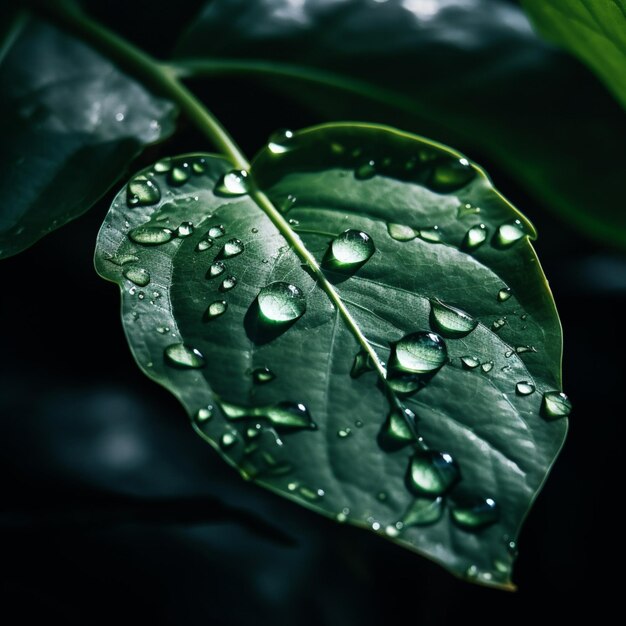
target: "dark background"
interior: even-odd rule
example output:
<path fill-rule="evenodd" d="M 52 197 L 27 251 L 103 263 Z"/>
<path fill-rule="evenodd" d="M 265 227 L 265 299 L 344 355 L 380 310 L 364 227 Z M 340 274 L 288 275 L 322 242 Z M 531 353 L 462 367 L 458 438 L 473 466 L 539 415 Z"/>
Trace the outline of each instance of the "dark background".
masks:
<path fill-rule="evenodd" d="M 565 329 L 564 385 L 574 404 L 568 441 L 521 534 L 515 580 L 520 589 L 515 594 L 491 590 L 459 581 L 439 567 L 372 534 L 333 523 L 244 482 L 193 433 L 182 408 L 173 397 L 140 374 L 128 350 L 120 322 L 118 288 L 96 277 L 92 263 L 96 235 L 112 194 L 83 217 L 44 239 L 31 249 L 0 264 L 2 355 L 0 362 L 0 608 L 10 624 L 60 620 L 67 624 L 211 624 L 370 625 L 398 620 L 402 611 L 418 624 L 507 623 L 572 619 L 589 614 L 599 623 L 620 605 L 620 565 L 623 557 L 622 474 L 626 258 L 617 251 L 585 238 L 532 199 L 478 149 L 470 155 L 490 172 L 499 190 L 528 215 L 540 232 L 536 247 L 552 288 Z M 250 81 L 215 79 L 197 89 L 250 155 L 279 127 L 297 128 L 322 121 L 319 116 L 255 82 L 254 101 L 269 104 L 251 116 Z M 180 134 L 167 145 L 147 150 L 133 170 L 162 155 L 207 148 L 182 120 Z M 132 18 L 149 5 L 140 1 L 129 8 L 114 2 L 102 15 L 111 22 L 114 12 L 127 10 L 117 22 L 132 31 Z M 174 30 L 188 17 L 171 9 L 153 18 Z"/>

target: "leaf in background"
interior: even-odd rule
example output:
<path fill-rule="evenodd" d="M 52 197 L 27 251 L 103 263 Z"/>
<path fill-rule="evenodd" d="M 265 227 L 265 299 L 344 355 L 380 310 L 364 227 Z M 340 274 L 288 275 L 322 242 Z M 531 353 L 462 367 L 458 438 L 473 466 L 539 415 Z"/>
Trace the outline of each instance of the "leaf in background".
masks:
<path fill-rule="evenodd" d="M 602 80 L 624 107 L 626 107 L 626 2 L 622 0 L 554 0 L 550 2 L 543 2 L 539 0 L 522 0 L 523 5 L 541 34 L 555 43 L 562 46 L 578 57 L 592 69 Z"/>
<path fill-rule="evenodd" d="M 176 56 L 193 72 L 254 74 L 271 81 L 275 87 L 323 112 L 330 119 L 354 119 L 392 123 L 452 144 L 470 154 L 491 159 L 547 208 L 553 210 L 587 235 L 626 247 L 626 214 L 622 209 L 623 140 L 626 124 L 623 112 L 589 73 L 534 34 L 522 10 L 503 0 L 389 0 L 385 3 L 366 0 L 304 0 L 296 4 L 283 0 L 215 0 L 208 5 L 180 42 Z M 359 83 L 337 80 L 349 90 L 331 89 L 311 80 L 311 68 L 357 79 Z M 196 58 L 196 63 L 188 64 L 183 61 Z M 323 82 L 329 77 L 317 76 Z"/>
<path fill-rule="evenodd" d="M 492 188 L 484 173 L 451 149 L 384 127 L 344 123 L 276 136 L 252 163 L 254 178 L 273 204 L 223 158 L 199 153 L 162 161 L 135 176 L 114 200 L 98 238 L 96 265 L 100 275 L 121 285 L 123 326 L 141 370 L 175 394 L 187 409 L 197 431 L 247 478 L 329 517 L 373 530 L 444 565 L 458 575 L 496 586 L 508 586 L 519 528 L 562 443 L 566 426 L 567 400 L 560 396 L 561 337 L 558 317 L 543 274 L 527 236 L 534 236 L 532 225 Z"/>
<path fill-rule="evenodd" d="M 48 233 L 82 214 L 105 193 L 146 145 L 163 139 L 173 132 L 175 108 L 171 103 L 154 97 L 140 85 L 120 72 L 114 65 L 80 42 L 47 24 L 22 18 L 15 22 L 0 56 L 0 131 L 2 135 L 0 182 L 0 259 L 20 252 Z"/>

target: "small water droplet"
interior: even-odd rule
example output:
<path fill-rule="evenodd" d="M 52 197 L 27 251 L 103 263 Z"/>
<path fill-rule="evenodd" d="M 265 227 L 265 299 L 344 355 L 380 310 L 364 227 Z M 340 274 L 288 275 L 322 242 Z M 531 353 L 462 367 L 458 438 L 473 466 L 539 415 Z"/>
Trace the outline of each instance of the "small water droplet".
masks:
<path fill-rule="evenodd" d="M 146 270 L 142 268 L 128 268 L 122 273 L 125 277 L 136 285 L 142 287 L 148 285 L 151 279 L 150 273 Z"/>
<path fill-rule="evenodd" d="M 194 227 L 192 222 L 187 221 L 181 223 L 176 230 L 176 236 L 180 238 L 184 238 L 192 235 L 194 231 Z"/>
<path fill-rule="evenodd" d="M 127 189 L 127 203 L 129 207 L 146 206 L 155 204 L 161 199 L 161 192 L 159 187 L 155 181 L 144 175 L 135 176 L 128 184 Z"/>
<path fill-rule="evenodd" d="M 252 376 L 254 383 L 259 384 L 263 384 L 268 383 L 275 379 L 276 375 L 267 367 L 257 367 L 252 372 Z"/>
<path fill-rule="evenodd" d="M 494 332 L 498 332 L 500 330 L 505 326 L 506 322 L 506 318 L 499 318 L 493 322 L 491 328 Z"/>
<path fill-rule="evenodd" d="M 379 437 L 379 444 L 385 449 L 399 449 L 408 444 L 413 442 L 415 438 L 410 424 L 414 426 L 416 421 L 416 416 L 414 412 L 407 408 L 397 408 L 390 411 L 385 422 L 382 427 Z"/>
<path fill-rule="evenodd" d="M 439 332 L 445 336 L 457 338 L 465 336 L 475 329 L 478 322 L 465 312 L 461 310 L 445 304 L 439 301 L 433 300 L 431 303 L 431 322 Z"/>
<path fill-rule="evenodd" d="M 374 160 L 370 160 L 363 163 L 356 168 L 354 172 L 354 177 L 358 180 L 365 180 L 373 178 L 376 174 L 376 165 Z"/>
<path fill-rule="evenodd" d="M 437 225 L 432 227 L 429 227 L 420 229 L 418 233 L 419 237 L 423 240 L 432 243 L 438 243 L 442 242 L 443 234 Z"/>
<path fill-rule="evenodd" d="M 223 225 L 219 224 L 219 225 L 212 226 L 209 230 L 207 234 L 208 237 L 215 239 L 219 238 L 225 235 L 225 229 Z"/>
<path fill-rule="evenodd" d="M 416 238 L 418 234 L 413 228 L 407 225 L 392 223 L 388 223 L 387 226 L 388 232 L 391 238 L 403 242 L 410 241 Z"/>
<path fill-rule="evenodd" d="M 118 254 L 120 255 L 115 255 L 107 259 L 110 262 L 116 265 L 121 266 L 133 262 L 139 261 L 139 257 L 132 254 Z"/>
<path fill-rule="evenodd" d="M 361 420 L 356 420 L 354 423 L 357 428 L 362 428 L 364 424 Z"/>
<path fill-rule="evenodd" d="M 196 251 L 200 252 L 205 251 L 213 246 L 213 240 L 209 238 L 208 238 L 201 240 L 196 246 Z"/>
<path fill-rule="evenodd" d="M 169 364 L 177 367 L 195 369 L 205 367 L 205 359 L 201 352 L 194 348 L 181 343 L 176 343 L 170 345 L 165 348 L 164 353 L 165 358 L 168 363 Z"/>
<path fill-rule="evenodd" d="M 174 236 L 173 230 L 164 227 L 148 226 L 140 226 L 133 229 L 129 232 L 129 238 L 135 242 L 145 246 L 154 245 L 159 245 L 171 241 Z"/>
<path fill-rule="evenodd" d="M 223 262 L 219 261 L 215 261 L 217 262 L 212 263 L 207 272 L 206 278 L 214 278 L 220 275 L 224 272 L 226 268 Z"/>
<path fill-rule="evenodd" d="M 268 406 L 250 407 L 241 406 L 230 403 L 223 402 L 221 406 L 227 418 L 231 420 L 260 419 L 267 419 L 277 430 L 288 431 L 302 429 L 316 430 L 316 426 L 312 419 L 308 410 L 305 404 L 288 401 L 287 401 Z"/>
<path fill-rule="evenodd" d="M 516 384 L 516 393 L 521 396 L 531 395 L 535 390 L 535 386 L 532 382 L 526 381 L 521 381 Z"/>
<path fill-rule="evenodd" d="M 196 421 L 201 422 L 205 422 L 209 420 L 213 417 L 214 410 L 212 405 L 207 405 L 207 406 L 200 408 L 196 413 L 195 417 Z"/>
<path fill-rule="evenodd" d="M 442 193 L 447 193 L 458 190 L 468 184 L 475 176 L 475 172 L 468 160 L 464 158 L 444 157 L 437 162 L 427 182 L 427 186 L 433 190 Z"/>
<path fill-rule="evenodd" d="M 408 475 L 410 488 L 419 495 L 441 496 L 454 486 L 460 480 L 460 471 L 452 456 L 445 452 L 429 451 L 416 451 L 410 462 Z"/>
<path fill-rule="evenodd" d="M 375 253 L 375 246 L 373 241 L 369 235 L 365 232 L 353 229 L 348 229 L 335 238 L 330 245 L 330 253 L 334 261 L 342 267 L 360 265 L 366 262 Z"/>
<path fill-rule="evenodd" d="M 377 521 L 375 521 L 371 523 L 371 527 L 373 531 L 379 531 L 381 527 L 381 524 Z"/>
<path fill-rule="evenodd" d="M 163 173 L 167 172 L 171 170 L 172 164 L 171 159 L 167 158 L 160 160 L 153 166 L 153 170 L 158 173 Z"/>
<path fill-rule="evenodd" d="M 392 359 L 395 367 L 403 371 L 421 374 L 433 372 L 438 369 L 445 363 L 447 356 L 447 348 L 443 339 L 435 333 L 429 332 L 418 332 L 407 335 L 392 346 Z"/>
<path fill-rule="evenodd" d="M 255 234 L 258 233 L 258 228 L 254 227 L 251 230 L 251 232 Z"/>
<path fill-rule="evenodd" d="M 238 280 L 234 275 L 232 275 L 225 278 L 222 282 L 219 287 L 220 291 L 225 292 L 230 290 L 234 288 L 237 284 Z"/>
<path fill-rule="evenodd" d="M 218 300 L 211 303 L 207 309 L 206 314 L 207 319 L 214 319 L 224 314 L 228 307 L 228 303 L 224 300 Z"/>
<path fill-rule="evenodd" d="M 484 362 L 481 366 L 482 371 L 486 373 L 490 372 L 492 370 L 494 366 L 494 362 L 493 361 Z"/>
<path fill-rule="evenodd" d="M 228 449 L 234 446 L 237 442 L 238 438 L 238 434 L 233 431 L 227 431 L 221 435 L 220 442 L 220 447 L 223 449 Z"/>
<path fill-rule="evenodd" d="M 495 234 L 493 242 L 496 247 L 503 248 L 508 248 L 525 236 L 525 231 L 522 222 L 518 219 L 509 222 L 500 225 Z"/>
<path fill-rule="evenodd" d="M 168 183 L 173 186 L 181 186 L 189 180 L 190 176 L 190 169 L 189 163 L 185 162 L 177 162 L 169 172 L 167 178 Z"/>
<path fill-rule="evenodd" d="M 338 437 L 341 438 L 346 438 L 351 434 L 351 430 L 348 426 L 348 428 L 339 429 L 337 432 Z"/>
<path fill-rule="evenodd" d="M 344 523 L 348 518 L 349 512 L 350 514 L 350 509 L 346 507 L 336 515 L 336 520 L 341 523 Z"/>
<path fill-rule="evenodd" d="M 499 290 L 497 296 L 497 301 L 500 302 L 504 302 L 508 300 L 512 295 L 511 289 L 508 287 L 506 287 Z"/>
<path fill-rule="evenodd" d="M 349 375 L 353 378 L 357 378 L 366 372 L 373 371 L 375 367 L 372 361 L 370 354 L 364 350 L 360 350 L 355 356 L 352 367 Z"/>
<path fill-rule="evenodd" d="M 155 329 L 158 333 L 163 335 L 169 333 L 170 329 L 169 327 L 165 326 L 159 326 Z"/>
<path fill-rule="evenodd" d="M 552 420 L 569 416 L 572 408 L 571 402 L 566 394 L 558 391 L 550 391 L 545 393 L 544 393 L 541 410 L 543 417 L 549 420 Z"/>
<path fill-rule="evenodd" d="M 400 521 L 400 530 L 406 527 L 415 526 L 424 526 L 433 524 L 439 521 L 442 517 L 444 506 L 444 502 L 442 497 L 435 497 L 434 499 L 423 497 L 415 498 L 404 514 Z"/>
<path fill-rule="evenodd" d="M 225 243 L 219 255 L 223 258 L 230 258 L 236 256 L 240 254 L 244 251 L 244 245 L 240 239 L 233 238 Z"/>
<path fill-rule="evenodd" d="M 258 296 L 258 305 L 261 316 L 267 321 L 273 323 L 285 323 L 294 321 L 303 315 L 306 309 L 306 300 L 304 295 L 298 287 L 292 284 L 284 282 L 274 282 L 261 289 Z"/>
<path fill-rule="evenodd" d="M 287 129 L 280 129 L 271 134 L 268 143 L 268 149 L 274 154 L 281 154 L 289 151 L 292 140 L 294 135 L 292 131 Z"/>
<path fill-rule="evenodd" d="M 461 203 L 457 209 L 457 218 L 460 219 L 466 216 L 480 213 L 481 209 L 469 203 Z"/>
<path fill-rule="evenodd" d="M 491 498 L 487 498 L 465 503 L 458 504 L 452 503 L 450 511 L 451 517 L 455 524 L 466 530 L 478 530 L 495 523 L 499 520 L 500 514 L 499 508 L 495 501 Z"/>
<path fill-rule="evenodd" d="M 478 358 L 477 357 L 469 356 L 462 356 L 461 359 L 463 366 L 468 369 L 473 369 L 479 366 L 480 362 Z"/>
<path fill-rule="evenodd" d="M 215 195 L 233 197 L 247 194 L 250 192 L 251 184 L 249 174 L 244 170 L 231 170 L 223 175 L 216 184 L 214 191 Z"/>
<path fill-rule="evenodd" d="M 205 159 L 201 157 L 197 157 L 199 158 L 194 159 L 191 166 L 194 174 L 199 175 L 203 174 L 206 170 L 207 164 Z"/>
<path fill-rule="evenodd" d="M 532 352 L 536 353 L 537 349 L 533 346 L 528 345 L 524 346 L 517 346 L 514 351 L 518 354 L 522 354 L 528 352 Z"/>
<path fill-rule="evenodd" d="M 462 243 L 462 247 L 468 250 L 474 250 L 481 246 L 486 240 L 488 236 L 488 228 L 483 224 L 479 224 L 469 228 L 465 235 Z"/>

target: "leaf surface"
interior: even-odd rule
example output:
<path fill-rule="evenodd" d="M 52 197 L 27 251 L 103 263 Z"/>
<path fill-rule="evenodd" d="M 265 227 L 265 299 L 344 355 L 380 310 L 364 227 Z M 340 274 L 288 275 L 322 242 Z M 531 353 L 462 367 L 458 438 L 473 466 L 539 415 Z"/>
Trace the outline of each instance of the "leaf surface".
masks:
<path fill-rule="evenodd" d="M 3 138 L 0 150 L 0 194 L 2 201 L 0 212 L 0 258 L 13 255 L 25 249 L 42 237 L 88 210 L 122 174 L 128 165 L 146 145 L 163 139 L 173 132 L 175 109 L 173 104 L 155 97 L 90 48 L 46 23 L 20 17 L 9 32 L 0 59 L 0 132 Z"/>
<path fill-rule="evenodd" d="M 159 163 L 135 177 L 115 199 L 99 235 L 96 257 L 97 272 L 121 286 L 123 323 L 133 353 L 143 372 L 176 394 L 186 408 L 197 431 L 246 477 L 322 514 L 369 529 L 433 559 L 456 574 L 490 585 L 508 587 L 519 528 L 564 439 L 566 419 L 546 419 L 544 392 L 560 391 L 561 332 L 555 307 L 528 236 L 534 236 L 532 225 L 493 189 L 484 172 L 448 148 L 389 128 L 369 125 L 341 124 L 315 127 L 270 143 L 251 164 L 255 183 L 232 173 L 227 160 L 213 155 L 189 155 Z M 160 187 L 160 199 L 137 205 L 132 192 L 138 180 Z"/>

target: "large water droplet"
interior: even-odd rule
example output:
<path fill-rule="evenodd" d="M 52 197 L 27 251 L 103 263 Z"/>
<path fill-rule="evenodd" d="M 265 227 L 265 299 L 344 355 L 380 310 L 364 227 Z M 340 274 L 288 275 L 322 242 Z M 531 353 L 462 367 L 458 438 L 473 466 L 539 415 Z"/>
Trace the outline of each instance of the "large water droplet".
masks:
<path fill-rule="evenodd" d="M 223 175 L 216 184 L 214 191 L 215 195 L 226 196 L 238 196 L 248 194 L 250 190 L 251 184 L 249 174 L 244 170 L 231 170 Z"/>
<path fill-rule="evenodd" d="M 284 282 L 274 282 L 261 289 L 258 296 L 258 304 L 260 313 L 265 320 L 272 323 L 285 323 L 294 321 L 304 314 L 306 307 L 306 300 L 304 295 L 298 287 L 292 284 Z"/>
<path fill-rule="evenodd" d="M 476 214 L 480 213 L 481 209 L 469 203 L 461 203 L 457 209 L 457 218 L 460 219 L 468 215 Z"/>
<path fill-rule="evenodd" d="M 480 224 L 471 227 L 466 233 L 462 243 L 462 247 L 468 250 L 474 250 L 481 246 L 486 240 L 488 236 L 488 230 L 484 224 Z"/>
<path fill-rule="evenodd" d="M 417 332 L 405 336 L 393 346 L 392 357 L 395 367 L 404 371 L 421 374 L 433 372 L 438 369 L 445 363 L 447 356 L 447 348 L 443 339 L 435 333 L 427 332 Z"/>
<path fill-rule="evenodd" d="M 267 367 L 261 367 L 255 368 L 252 372 L 252 376 L 254 383 L 259 384 L 263 384 L 268 383 L 275 379 L 276 375 Z"/>
<path fill-rule="evenodd" d="M 234 238 L 226 242 L 221 250 L 220 255 L 223 258 L 230 258 L 236 256 L 240 254 L 244 251 L 244 245 L 241 240 Z"/>
<path fill-rule="evenodd" d="M 240 406 L 230 403 L 222 403 L 221 407 L 227 418 L 234 421 L 238 420 L 253 419 L 266 419 L 278 430 L 286 431 L 302 429 L 308 429 L 312 430 L 316 429 L 316 425 L 312 420 L 309 412 L 306 406 L 301 403 L 286 401 L 271 406 L 249 407 Z"/>
<path fill-rule="evenodd" d="M 431 322 L 439 332 L 445 336 L 457 338 L 466 336 L 470 332 L 476 328 L 478 322 L 469 315 L 463 311 L 445 304 L 439 301 L 431 301 Z"/>
<path fill-rule="evenodd" d="M 421 495 L 436 496 L 441 496 L 454 486 L 460 480 L 460 471 L 458 465 L 448 453 L 432 451 L 419 451 L 414 454 L 409 464 L 408 482 L 413 491 Z"/>
<path fill-rule="evenodd" d="M 444 501 L 442 497 L 431 498 L 417 497 L 411 504 L 401 519 L 401 527 L 420 526 L 430 525 L 435 523 L 441 519 L 444 507 Z"/>
<path fill-rule="evenodd" d="M 203 174 L 206 170 L 207 164 L 205 159 L 201 157 L 197 157 L 199 158 L 194 159 L 191 166 L 194 174 L 199 175 Z"/>
<path fill-rule="evenodd" d="M 491 329 L 495 332 L 497 332 L 503 328 L 506 324 L 506 318 L 499 318 L 492 323 Z"/>
<path fill-rule="evenodd" d="M 160 188 L 154 180 L 144 175 L 138 175 L 129 182 L 127 189 L 127 203 L 129 207 L 144 206 L 156 204 L 160 200 L 161 196 Z"/>
<path fill-rule="evenodd" d="M 375 252 L 375 246 L 373 241 L 369 235 L 365 232 L 353 229 L 348 229 L 335 238 L 331 243 L 330 250 L 333 259 L 341 266 L 349 266 L 360 265 L 366 262 Z"/>
<path fill-rule="evenodd" d="M 495 233 L 493 242 L 496 247 L 503 248 L 507 248 L 509 247 L 521 239 L 525 234 L 524 226 L 520 220 L 517 219 L 501 225 Z"/>
<path fill-rule="evenodd" d="M 232 275 L 225 278 L 222 282 L 219 287 L 220 291 L 225 292 L 230 290 L 234 288 L 237 284 L 238 280 L 234 275 Z"/>
<path fill-rule="evenodd" d="M 177 162 L 174 166 L 169 172 L 167 178 L 168 183 L 173 186 L 181 186 L 189 180 L 190 176 L 190 167 L 189 163 L 185 162 Z"/>
<path fill-rule="evenodd" d="M 349 375 L 353 378 L 358 378 L 363 374 L 369 371 L 373 371 L 375 367 L 372 361 L 370 354 L 364 350 L 360 350 L 355 356 L 352 367 Z"/>
<path fill-rule="evenodd" d="M 218 317 L 224 314 L 228 307 L 228 303 L 224 300 L 217 300 L 210 304 L 206 311 L 206 315 L 207 319 L 213 319 Z"/>
<path fill-rule="evenodd" d="M 376 174 L 376 164 L 372 159 L 363 163 L 356 168 L 354 172 L 354 177 L 359 180 L 365 180 L 373 178 Z"/>
<path fill-rule="evenodd" d="M 165 359 L 169 364 L 177 367 L 195 369 L 205 367 L 205 359 L 201 352 L 194 348 L 181 343 L 176 343 L 170 345 L 165 348 L 164 353 Z"/>
<path fill-rule="evenodd" d="M 412 227 L 406 225 L 393 223 L 388 223 L 387 227 L 390 237 L 398 241 L 402 241 L 403 242 L 412 240 L 416 238 L 418 234 Z"/>
<path fill-rule="evenodd" d="M 128 268 L 122 273 L 126 278 L 138 286 L 143 287 L 149 284 L 151 278 L 150 273 L 146 270 L 142 268 Z"/>
<path fill-rule="evenodd" d="M 512 295 L 511 289 L 508 287 L 506 287 L 499 290 L 497 296 L 497 301 L 500 302 L 504 302 L 508 300 Z"/>
<path fill-rule="evenodd" d="M 521 396 L 531 395 L 535 390 L 535 386 L 532 382 L 526 381 L 521 381 L 516 384 L 516 393 Z"/>
<path fill-rule="evenodd" d="M 494 366 L 494 362 L 493 361 L 484 362 L 481 366 L 482 371 L 486 373 L 490 372 L 492 370 Z"/>
<path fill-rule="evenodd" d="M 544 393 L 541 410 L 544 418 L 551 420 L 566 417 L 570 414 L 572 407 L 571 401 L 565 393 L 557 391 L 550 391 L 545 393 Z"/>
<path fill-rule="evenodd" d="M 464 158 L 459 158 L 447 157 L 440 160 L 435 166 L 427 182 L 427 186 L 431 189 L 443 193 L 448 193 L 457 190 L 466 185 L 474 178 L 475 172 L 468 160 Z"/>
<path fill-rule="evenodd" d="M 274 154 L 281 154 L 287 152 L 290 148 L 290 143 L 292 140 L 294 135 L 292 131 L 287 129 L 279 129 L 270 135 L 268 142 L 268 149 Z"/>
<path fill-rule="evenodd" d="M 187 221 L 181 223 L 176 230 L 176 236 L 180 238 L 184 238 L 192 235 L 194 231 L 194 227 L 192 222 Z"/>
<path fill-rule="evenodd" d="M 133 229 L 129 233 L 129 238 L 133 241 L 142 245 L 148 246 L 151 245 L 159 245 L 171 241 L 174 236 L 173 230 L 164 227 L 148 226 L 140 226 Z"/>
<path fill-rule="evenodd" d="M 491 498 L 485 498 L 470 503 L 456 504 L 452 504 L 450 512 L 452 518 L 456 525 L 467 530 L 478 530 L 493 524 L 499 520 L 500 513 L 496 502 Z"/>
<path fill-rule="evenodd" d="M 220 261 L 215 261 L 217 262 L 212 263 L 207 272 L 206 277 L 210 279 L 210 278 L 214 278 L 220 275 L 224 272 L 226 268 L 224 263 Z"/>

